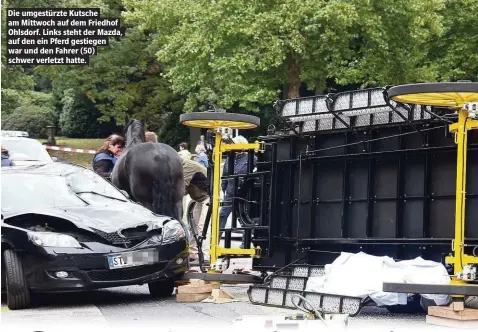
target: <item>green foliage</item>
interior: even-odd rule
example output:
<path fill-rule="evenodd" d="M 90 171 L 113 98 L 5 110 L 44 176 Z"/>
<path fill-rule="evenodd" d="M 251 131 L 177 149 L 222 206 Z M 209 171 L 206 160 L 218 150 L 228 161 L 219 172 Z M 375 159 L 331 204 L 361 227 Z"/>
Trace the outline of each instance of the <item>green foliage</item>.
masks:
<path fill-rule="evenodd" d="M 181 112 L 180 110 L 176 110 L 167 114 L 163 118 L 163 123 L 158 133 L 158 141 L 169 145 L 177 149 L 179 144 L 182 142 L 189 142 L 189 128 L 179 123 L 179 119 Z"/>
<path fill-rule="evenodd" d="M 279 96 L 281 85 L 290 84 L 288 97 L 298 96 L 299 82 L 305 82 L 310 90 L 324 87 L 327 79 L 336 78 L 343 84 L 363 81 L 367 84 L 385 84 L 412 80 L 433 78 L 435 71 L 424 63 L 427 53 L 423 46 L 442 32 L 438 11 L 443 7 L 443 0 L 338 0 L 334 1 L 314 0 L 247 1 L 243 0 L 194 1 L 184 0 L 144 1 L 124 0 L 128 12 L 124 15 L 127 20 L 154 34 L 156 44 L 161 47 L 157 53 L 158 60 L 165 63 L 169 80 L 174 92 L 187 95 L 185 110 L 191 111 L 203 102 L 212 101 L 225 108 L 231 108 L 237 101 L 240 107 L 259 110 L 258 104 L 268 104 Z"/>
<path fill-rule="evenodd" d="M 6 45 L 6 7 L 40 8 L 67 7 L 99 7 L 103 17 L 122 17 L 121 25 L 127 28 L 126 37 L 110 39 L 109 45 L 98 47 L 98 55 L 91 57 L 89 66 L 6 66 L 6 46 L 2 50 L 2 103 L 3 127 L 16 128 L 43 134 L 35 125 L 58 123 L 63 134 L 73 137 L 103 137 L 118 129 L 128 118 L 146 119 L 148 129 L 157 132 L 161 141 L 175 146 L 182 141 L 188 141 L 189 129 L 179 123 L 179 113 L 198 109 L 211 102 L 229 111 L 245 113 L 256 111 L 261 118 L 261 128 L 243 134 L 251 136 L 264 134 L 269 123 L 278 124 L 270 106 L 275 99 L 298 96 L 301 83 L 310 91 L 325 91 L 329 86 L 360 85 L 364 87 L 438 80 L 478 79 L 478 0 L 267 0 L 261 1 L 224 0 L 2 0 L 2 44 Z"/>
<path fill-rule="evenodd" d="M 354 5 L 357 14 L 360 19 L 357 23 L 356 28 L 357 37 L 354 42 L 353 46 L 355 53 L 348 63 L 341 67 L 337 74 L 339 84 L 360 83 L 364 86 L 392 85 L 423 81 L 434 81 L 437 75 L 435 64 L 429 61 L 429 45 L 439 39 L 443 32 L 443 28 L 441 11 L 444 7 L 445 0 L 353 0 L 349 2 Z"/>
<path fill-rule="evenodd" d="M 31 91 L 23 94 L 19 102 L 19 106 L 9 114 L 2 115 L 2 130 L 21 130 L 29 132 L 30 135 L 34 137 L 46 137 L 47 135 L 46 127 L 55 124 L 56 120 L 56 116 L 53 98 L 51 94 Z"/>
<path fill-rule="evenodd" d="M 108 46 L 100 47 L 96 56 L 90 58 L 90 66 L 65 66 L 37 68 L 37 71 L 51 78 L 55 89 L 62 91 L 73 89 L 87 97 L 94 107 L 101 112 L 100 122 L 109 122 L 113 119 L 118 125 L 124 124 L 128 118 L 146 119 L 152 125 L 159 125 L 159 120 L 162 115 L 169 110 L 169 105 L 181 100 L 171 90 L 168 82 L 161 76 L 161 66 L 154 58 L 149 37 L 136 29 L 130 29 L 124 38 L 117 40 L 111 40 Z"/>
<path fill-rule="evenodd" d="M 478 81 L 478 1 L 474 0 L 447 0 L 446 5 L 440 12 L 443 18 L 444 31 L 443 35 L 432 43 L 430 49 L 430 60 L 435 64 L 438 79 L 442 81 L 453 81 L 461 79 L 466 79 Z"/>
<path fill-rule="evenodd" d="M 101 114 L 94 106 L 93 103 L 82 94 L 77 94 L 75 90 L 70 88 L 64 91 L 64 94 L 61 103 L 63 107 L 60 113 L 59 122 L 59 126 L 63 135 L 72 138 L 83 138 L 100 137 L 104 138 L 115 132 L 121 132 L 121 128 L 115 125 L 114 121 L 104 122 L 101 123 L 97 121 Z"/>

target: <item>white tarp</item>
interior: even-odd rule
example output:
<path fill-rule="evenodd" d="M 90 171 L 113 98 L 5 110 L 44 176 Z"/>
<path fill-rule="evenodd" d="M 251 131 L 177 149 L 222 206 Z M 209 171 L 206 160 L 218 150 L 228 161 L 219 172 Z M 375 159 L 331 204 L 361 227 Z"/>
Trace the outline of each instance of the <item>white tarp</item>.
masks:
<path fill-rule="evenodd" d="M 382 291 L 384 282 L 440 284 L 448 284 L 451 280 L 443 264 L 419 258 L 395 262 L 391 257 L 385 256 L 378 257 L 366 254 L 362 252 L 356 254 L 344 252 L 331 264 L 325 265 L 325 275 L 318 277 L 309 277 L 305 291 L 366 298 L 368 296 L 379 306 L 384 306 L 400 304 L 407 305 L 407 293 L 390 293 Z M 449 295 L 421 294 L 425 298 L 434 300 L 437 306 L 447 304 L 450 300 Z"/>

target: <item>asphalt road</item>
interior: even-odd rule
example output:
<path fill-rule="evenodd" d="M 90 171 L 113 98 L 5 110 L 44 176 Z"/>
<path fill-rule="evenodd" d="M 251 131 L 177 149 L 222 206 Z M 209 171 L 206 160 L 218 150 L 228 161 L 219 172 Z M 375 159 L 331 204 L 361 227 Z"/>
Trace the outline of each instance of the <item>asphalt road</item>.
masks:
<path fill-rule="evenodd" d="M 50 294 L 41 296 L 33 309 L 10 311 L 2 298 L 1 323 L 1 331 L 69 331 L 84 331 L 89 329 L 119 331 L 135 331 L 139 329 L 154 329 L 154 331 L 185 331 L 193 329 L 197 331 L 219 331 L 234 330 L 236 318 L 254 315 L 272 316 L 298 314 L 296 310 L 256 305 L 250 303 L 247 296 L 248 285 L 222 285 L 221 288 L 233 294 L 238 302 L 221 304 L 207 303 L 177 303 L 174 296 L 160 300 L 151 298 L 147 286 L 136 286 L 122 287 L 79 293 Z M 391 314 L 386 309 L 374 307 L 365 307 L 357 317 L 349 318 L 348 330 L 400 331 L 425 330 L 451 330 L 426 324 L 424 314 Z M 250 268 L 250 260 L 232 260 L 230 270 L 238 267 Z M 252 324 L 253 331 L 259 331 L 261 326 Z M 244 327 L 237 330 L 243 332 Z"/>
<path fill-rule="evenodd" d="M 85 293 L 48 295 L 43 297 L 36 308 L 18 311 L 5 310 L 3 300 L 1 327 L 2 331 L 49 331 L 58 330 L 65 331 L 66 326 L 70 332 L 72 327 L 83 331 L 87 328 L 121 330 L 134 330 L 153 327 L 160 330 L 167 330 L 184 331 L 192 328 L 202 330 L 207 326 L 207 330 L 223 330 L 233 327 L 234 320 L 245 315 L 276 315 L 298 313 L 292 310 L 255 305 L 249 303 L 246 295 L 247 285 L 222 286 L 222 288 L 234 294 L 238 302 L 222 304 L 204 303 L 177 303 L 174 296 L 161 300 L 151 299 L 146 286 L 133 286 L 94 291 Z M 358 329 L 388 331 L 402 331 L 420 328 L 420 330 L 436 330 L 441 328 L 425 324 L 425 314 L 408 315 L 390 314 L 387 310 L 374 307 L 365 307 L 358 316 L 349 319 L 348 330 Z"/>

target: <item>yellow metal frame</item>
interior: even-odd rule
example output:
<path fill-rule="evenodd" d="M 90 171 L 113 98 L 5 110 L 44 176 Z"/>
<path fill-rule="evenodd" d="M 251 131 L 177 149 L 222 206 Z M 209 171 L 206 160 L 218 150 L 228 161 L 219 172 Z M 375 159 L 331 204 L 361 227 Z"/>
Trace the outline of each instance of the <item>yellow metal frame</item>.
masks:
<path fill-rule="evenodd" d="M 478 257 L 476 257 L 464 254 L 464 241 L 465 219 L 466 182 L 467 150 L 467 140 L 468 130 L 478 129 L 478 120 L 468 119 L 468 113 L 465 109 L 459 110 L 458 122 L 449 126 L 449 131 L 455 134 L 455 141 L 457 145 L 457 166 L 456 189 L 456 202 L 455 225 L 455 234 L 453 242 L 453 256 L 446 257 L 445 262 L 449 264 L 453 264 L 455 277 L 452 279 L 452 283 L 459 284 L 467 283 L 465 281 L 457 279 L 456 275 L 462 271 L 464 265 L 471 264 L 478 264 Z"/>
<path fill-rule="evenodd" d="M 457 145 L 457 162 L 456 185 L 455 227 L 455 232 L 452 247 L 453 255 L 445 257 L 446 264 L 453 264 L 454 272 L 451 283 L 454 284 L 467 284 L 467 282 L 457 278 L 458 274 L 463 271 L 463 266 L 470 264 L 478 264 L 478 258 L 464 253 L 465 244 L 464 241 L 465 221 L 466 179 L 467 157 L 467 136 L 469 130 L 478 129 L 478 120 L 470 119 L 468 111 L 464 107 L 465 103 L 478 101 L 478 93 L 474 92 L 423 92 L 418 93 L 406 94 L 392 97 L 393 101 L 405 103 L 428 105 L 442 107 L 451 107 L 457 110 L 458 114 L 458 122 L 449 126 L 449 131 L 455 135 L 455 142 Z M 455 297 L 463 297 L 463 295 L 452 295 Z"/>
<path fill-rule="evenodd" d="M 218 131 L 216 131 L 215 144 L 213 155 L 214 164 L 213 187 L 213 191 L 211 225 L 211 235 L 210 258 L 211 266 L 214 266 L 220 256 L 250 255 L 252 257 L 259 257 L 260 247 L 256 247 L 248 249 L 230 248 L 224 248 L 219 245 L 219 213 L 220 191 L 221 174 L 222 152 L 248 150 L 254 149 L 256 151 L 260 151 L 260 143 L 256 142 L 251 144 L 226 144 L 222 142 L 222 134 Z M 211 268 L 207 271 L 210 273 L 216 272 Z"/>
<path fill-rule="evenodd" d="M 413 104 L 426 105 L 442 107 L 451 107 L 457 109 L 461 109 L 464 103 L 469 102 L 474 102 L 478 100 L 478 93 L 472 92 L 430 92 L 426 93 L 421 93 L 405 94 L 393 97 L 392 100 L 399 102 Z"/>
<path fill-rule="evenodd" d="M 258 127 L 254 124 L 250 124 L 245 122 L 238 121 L 224 120 L 211 120 L 194 120 L 184 121 L 183 124 L 190 127 L 203 128 L 212 129 L 216 129 L 220 127 L 226 127 L 234 129 L 252 129 Z"/>

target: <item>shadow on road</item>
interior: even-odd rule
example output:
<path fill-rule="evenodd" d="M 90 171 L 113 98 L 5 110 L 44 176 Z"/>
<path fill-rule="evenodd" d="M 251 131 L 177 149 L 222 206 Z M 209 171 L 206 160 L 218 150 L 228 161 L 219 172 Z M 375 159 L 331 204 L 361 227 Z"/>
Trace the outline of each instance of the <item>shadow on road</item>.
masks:
<path fill-rule="evenodd" d="M 115 305 L 141 303 L 174 300 L 174 295 L 161 299 L 156 299 L 151 297 L 146 286 L 144 292 L 132 292 L 128 289 L 119 287 L 115 288 L 88 291 L 82 292 L 54 293 L 40 293 L 34 294 L 32 300 L 33 300 L 32 307 L 62 306 L 61 307 L 84 305 Z M 6 297 L 2 294 L 2 306 L 6 306 Z"/>

